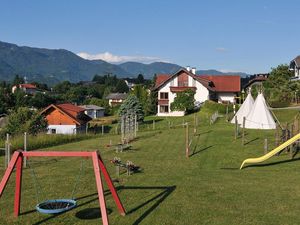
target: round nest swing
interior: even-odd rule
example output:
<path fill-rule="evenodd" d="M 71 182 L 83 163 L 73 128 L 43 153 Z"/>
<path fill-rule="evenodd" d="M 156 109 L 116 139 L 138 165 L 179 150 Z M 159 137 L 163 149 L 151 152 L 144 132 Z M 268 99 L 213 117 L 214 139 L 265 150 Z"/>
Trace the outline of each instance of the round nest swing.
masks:
<path fill-rule="evenodd" d="M 37 205 L 36 206 L 36 210 L 41 213 L 48 214 L 56 214 L 64 212 L 73 209 L 75 206 L 76 208 L 77 203 L 75 200 L 71 199 L 55 199 L 53 200 L 48 200 Z"/>

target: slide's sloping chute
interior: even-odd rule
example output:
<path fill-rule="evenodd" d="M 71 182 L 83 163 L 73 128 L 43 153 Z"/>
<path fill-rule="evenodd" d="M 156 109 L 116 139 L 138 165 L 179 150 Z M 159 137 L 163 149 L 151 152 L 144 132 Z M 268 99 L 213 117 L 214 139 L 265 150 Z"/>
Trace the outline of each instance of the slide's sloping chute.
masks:
<path fill-rule="evenodd" d="M 270 158 L 278 153 L 287 147 L 300 139 L 300 133 L 290 139 L 274 149 L 268 153 L 260 157 L 256 158 L 251 158 L 244 160 L 242 164 L 241 165 L 240 169 L 242 169 L 243 168 L 245 164 L 255 164 L 260 163 Z"/>

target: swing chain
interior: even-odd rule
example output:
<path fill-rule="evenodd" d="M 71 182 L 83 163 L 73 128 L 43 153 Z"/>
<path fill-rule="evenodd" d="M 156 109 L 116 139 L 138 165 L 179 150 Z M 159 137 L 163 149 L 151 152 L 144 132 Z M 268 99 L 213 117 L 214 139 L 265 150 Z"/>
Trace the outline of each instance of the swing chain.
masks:
<path fill-rule="evenodd" d="M 83 173 L 83 169 L 84 165 L 83 164 L 84 160 L 82 157 L 81 162 L 80 170 L 79 172 L 76 179 L 72 192 L 71 197 L 71 199 L 74 199 L 74 196 L 77 188 L 79 184 L 79 182 L 81 179 Z"/>

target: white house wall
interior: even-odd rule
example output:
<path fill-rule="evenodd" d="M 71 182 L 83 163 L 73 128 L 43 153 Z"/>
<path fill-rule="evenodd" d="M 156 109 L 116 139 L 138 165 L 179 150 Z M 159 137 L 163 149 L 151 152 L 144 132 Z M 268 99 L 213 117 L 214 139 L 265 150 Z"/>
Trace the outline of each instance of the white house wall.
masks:
<path fill-rule="evenodd" d="M 158 105 L 158 111 L 157 116 L 183 116 L 185 112 L 181 111 L 171 111 L 170 108 L 171 103 L 174 102 L 175 96 L 176 98 L 176 93 L 171 92 L 170 89 L 171 86 L 178 86 L 178 80 L 176 76 L 175 78 L 174 78 L 164 85 L 162 86 L 158 92 L 158 99 L 160 99 L 160 93 L 165 92 L 167 92 L 169 96 L 169 104 L 168 102 L 169 109 L 169 113 L 162 113 L 160 112 L 160 108 Z M 209 90 L 198 81 L 196 80 L 194 81 L 193 77 L 189 76 L 188 82 L 190 87 L 196 86 L 196 92 L 194 97 L 195 99 L 195 101 L 202 102 L 203 102 L 209 99 Z"/>
<path fill-rule="evenodd" d="M 50 134 L 52 129 L 56 129 L 56 134 L 76 134 L 76 125 L 48 125 L 48 129 L 47 133 Z"/>
<path fill-rule="evenodd" d="M 196 81 L 196 89 L 197 87 L 195 95 L 195 101 L 201 102 L 201 103 L 209 99 L 209 90 L 200 83 L 201 82 Z"/>

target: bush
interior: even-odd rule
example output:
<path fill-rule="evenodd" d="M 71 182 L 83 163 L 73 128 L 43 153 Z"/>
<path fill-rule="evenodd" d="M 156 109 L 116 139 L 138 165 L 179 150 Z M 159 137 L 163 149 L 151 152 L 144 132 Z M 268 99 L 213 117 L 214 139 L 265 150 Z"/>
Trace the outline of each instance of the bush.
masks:
<path fill-rule="evenodd" d="M 276 108 L 282 108 L 287 107 L 291 104 L 289 102 L 285 101 L 271 101 L 270 104 L 271 107 Z"/>
<path fill-rule="evenodd" d="M 201 110 L 212 112 L 218 111 L 221 114 L 226 114 L 227 108 L 228 105 L 228 113 L 233 112 L 233 104 L 226 104 L 218 103 L 207 99 L 201 108 Z M 239 109 L 238 105 L 236 105 L 236 111 Z"/>
<path fill-rule="evenodd" d="M 35 136 L 33 135 L 28 135 L 28 143 L 27 150 L 32 150 L 44 148 L 63 144 L 73 142 L 79 141 L 87 139 L 93 138 L 96 136 L 94 135 L 78 134 L 74 135 L 54 134 L 56 135 L 44 134 L 39 134 Z M 13 151 L 18 149 L 22 149 L 24 148 L 23 143 L 24 145 L 24 136 L 22 135 L 19 135 L 12 137 L 10 141 L 12 145 L 11 150 Z M 3 138 L 1 141 L 0 139 L 0 146 L 2 147 L 6 144 Z"/>

